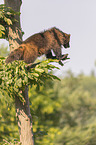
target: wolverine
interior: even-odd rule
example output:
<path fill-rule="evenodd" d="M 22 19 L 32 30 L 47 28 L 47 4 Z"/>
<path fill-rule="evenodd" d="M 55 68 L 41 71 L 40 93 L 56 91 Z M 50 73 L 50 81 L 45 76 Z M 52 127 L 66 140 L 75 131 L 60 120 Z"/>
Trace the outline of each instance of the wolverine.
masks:
<path fill-rule="evenodd" d="M 41 55 L 45 54 L 47 58 L 51 58 L 53 59 L 55 58 L 59 60 L 63 60 L 66 55 L 62 55 L 61 49 L 62 45 L 65 49 L 66 48 L 70 47 L 69 43 L 70 41 L 70 34 L 67 34 L 58 29 L 59 28 L 54 27 L 52 28 L 47 30 L 43 32 L 38 33 L 31 36 L 24 41 L 22 43 L 18 48 L 12 51 L 9 55 L 6 60 L 6 63 L 13 62 L 11 61 L 18 60 L 23 60 L 27 63 L 31 63 L 35 61 L 37 57 L 41 56 Z M 56 56 L 53 56 L 51 50 L 53 50 L 53 51 Z"/>

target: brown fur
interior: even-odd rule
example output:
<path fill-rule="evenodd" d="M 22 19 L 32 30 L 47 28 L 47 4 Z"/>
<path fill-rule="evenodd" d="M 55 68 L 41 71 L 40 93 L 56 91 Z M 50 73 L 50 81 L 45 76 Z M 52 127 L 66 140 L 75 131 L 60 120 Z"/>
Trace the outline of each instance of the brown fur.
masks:
<path fill-rule="evenodd" d="M 11 61 L 18 60 L 23 60 L 27 63 L 31 63 L 34 62 L 37 57 L 42 55 L 45 54 L 47 58 L 52 58 L 52 56 L 51 49 L 52 49 L 56 56 L 56 58 L 60 60 L 61 56 L 62 56 L 61 52 L 61 48 L 62 44 L 65 48 L 69 47 L 70 35 L 71 34 L 67 34 L 54 27 L 46 31 L 39 33 L 33 35 L 24 41 L 23 42 L 19 47 L 10 53 L 6 60 L 6 63 L 13 62 Z"/>

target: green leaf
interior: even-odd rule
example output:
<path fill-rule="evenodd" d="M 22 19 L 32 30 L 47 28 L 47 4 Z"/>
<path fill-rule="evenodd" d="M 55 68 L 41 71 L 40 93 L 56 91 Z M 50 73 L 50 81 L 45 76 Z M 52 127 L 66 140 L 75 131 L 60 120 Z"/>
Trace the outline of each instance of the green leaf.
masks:
<path fill-rule="evenodd" d="M 6 21 L 8 25 L 12 25 L 12 23 L 11 19 L 7 18 L 8 17 L 4 17 L 5 23 Z"/>
<path fill-rule="evenodd" d="M 30 73 L 28 73 L 28 78 L 32 79 L 33 77 L 34 76 Z"/>
<path fill-rule="evenodd" d="M 8 25 L 12 25 L 12 23 L 11 19 L 7 19 L 7 23 Z"/>
<path fill-rule="evenodd" d="M 21 88 L 22 86 L 22 79 L 21 78 L 17 80 L 16 85 Z"/>
<path fill-rule="evenodd" d="M 32 73 L 32 76 L 37 77 L 39 77 L 39 74 L 37 73 Z"/>
<path fill-rule="evenodd" d="M 5 5 L 6 4 L 0 4 L 0 9 L 4 9 Z"/>
<path fill-rule="evenodd" d="M 17 75 L 19 68 L 18 70 L 18 65 L 16 68 L 16 73 Z"/>
<path fill-rule="evenodd" d="M 16 91 L 17 94 L 19 91 L 19 89 L 15 87 L 14 86 L 14 90 Z"/>
<path fill-rule="evenodd" d="M 35 68 L 35 71 L 41 73 L 45 72 L 44 71 L 44 70 L 39 68 Z"/>
<path fill-rule="evenodd" d="M 22 94 L 19 92 L 18 95 L 21 102 L 26 102 Z"/>
<path fill-rule="evenodd" d="M 27 83 L 28 81 L 28 77 L 26 75 L 24 78 L 24 82 Z"/>
<path fill-rule="evenodd" d="M 0 30 L 0 38 L 2 38 L 2 32 Z"/>
<path fill-rule="evenodd" d="M 3 14 L 0 10 L 0 18 L 3 18 Z"/>
<path fill-rule="evenodd" d="M 0 55 L 0 59 L 5 59 L 5 57 L 1 56 Z"/>
<path fill-rule="evenodd" d="M 5 31 L 5 27 L 4 26 L 0 24 L 0 29 L 1 31 Z"/>
<path fill-rule="evenodd" d="M 12 13 L 11 12 L 7 12 L 7 15 L 12 15 Z"/>
<path fill-rule="evenodd" d="M 54 79 L 56 79 L 60 81 L 62 80 L 57 77 L 58 76 L 53 75 L 49 75 Z"/>
<path fill-rule="evenodd" d="M 3 70 L 3 66 L 1 64 L 0 67 L 0 71 Z"/>

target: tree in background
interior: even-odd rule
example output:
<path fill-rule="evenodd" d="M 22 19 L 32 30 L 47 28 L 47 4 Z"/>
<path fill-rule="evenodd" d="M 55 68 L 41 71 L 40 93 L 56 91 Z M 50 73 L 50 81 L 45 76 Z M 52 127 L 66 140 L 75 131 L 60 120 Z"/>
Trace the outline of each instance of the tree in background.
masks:
<path fill-rule="evenodd" d="M 60 125 L 61 131 L 60 135 L 57 135 L 55 142 L 56 145 L 78 145 L 76 144 L 84 145 L 88 144 L 89 145 L 95 145 L 96 143 L 96 91 L 95 93 L 96 78 L 92 76 L 88 76 L 80 75 L 76 77 L 71 73 L 70 75 L 63 80 L 62 79 L 62 83 L 58 84 L 59 87 L 57 88 L 59 92 L 59 96 L 58 96 L 62 102 L 61 113 L 61 117 L 59 121 Z"/>

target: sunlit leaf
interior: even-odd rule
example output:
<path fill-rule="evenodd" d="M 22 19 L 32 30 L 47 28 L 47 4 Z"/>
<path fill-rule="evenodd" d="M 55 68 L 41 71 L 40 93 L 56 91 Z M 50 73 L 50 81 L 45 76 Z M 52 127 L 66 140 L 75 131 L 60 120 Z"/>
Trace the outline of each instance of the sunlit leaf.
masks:
<path fill-rule="evenodd" d="M 5 59 L 5 57 L 1 56 L 0 55 L 0 59 Z"/>
<path fill-rule="evenodd" d="M 6 21 L 8 25 L 12 25 L 12 23 L 11 19 L 7 18 L 8 17 L 4 17 L 5 23 Z"/>
<path fill-rule="evenodd" d="M 43 73 L 44 71 L 44 70 L 39 68 L 35 68 L 35 71 L 38 72 Z"/>
<path fill-rule="evenodd" d="M 3 14 L 0 10 L 0 18 L 3 18 Z"/>
<path fill-rule="evenodd" d="M 2 25 L 0 25 L 0 31 L 5 31 L 5 27 Z"/>

